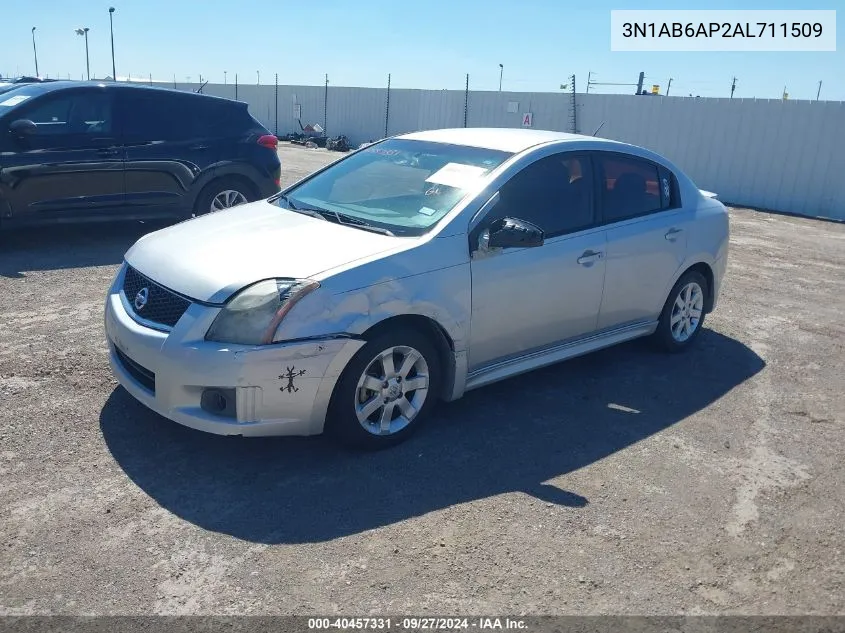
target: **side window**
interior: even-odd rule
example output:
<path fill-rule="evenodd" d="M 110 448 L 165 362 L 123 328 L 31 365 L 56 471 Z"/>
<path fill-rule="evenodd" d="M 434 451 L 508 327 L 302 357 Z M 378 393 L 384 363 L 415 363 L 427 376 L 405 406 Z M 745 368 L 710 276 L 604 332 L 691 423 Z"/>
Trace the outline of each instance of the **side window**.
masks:
<path fill-rule="evenodd" d="M 77 134 L 106 135 L 112 133 L 113 121 L 111 102 L 109 95 L 101 91 L 92 92 L 61 94 L 47 97 L 21 113 L 21 117 L 33 121 L 37 127 L 37 136 L 47 136 Z"/>
<path fill-rule="evenodd" d="M 135 90 L 131 92 L 127 90 L 122 96 L 124 113 L 123 120 L 124 135 L 127 142 L 138 142 L 157 141 L 176 142 L 192 139 L 191 111 L 178 95 L 174 97 L 169 94 L 156 94 L 151 91 Z"/>
<path fill-rule="evenodd" d="M 590 160 L 585 154 L 561 153 L 540 159 L 523 169 L 499 189 L 500 199 L 491 212 L 493 220 L 505 217 L 512 217 L 533 223 L 544 231 L 547 237 L 568 233 L 590 226 L 594 223 L 592 199 L 592 181 Z"/>
<path fill-rule="evenodd" d="M 668 207 L 664 202 L 663 189 L 657 166 L 647 161 L 615 155 L 596 154 L 600 168 L 600 189 L 605 222 L 613 222 L 658 211 Z"/>

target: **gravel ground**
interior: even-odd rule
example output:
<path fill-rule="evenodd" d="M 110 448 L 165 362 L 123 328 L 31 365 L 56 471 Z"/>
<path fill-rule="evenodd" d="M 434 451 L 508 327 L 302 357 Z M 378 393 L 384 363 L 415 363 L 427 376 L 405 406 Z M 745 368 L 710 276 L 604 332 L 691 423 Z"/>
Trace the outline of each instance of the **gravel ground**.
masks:
<path fill-rule="evenodd" d="M 438 613 L 845 614 L 845 469 L 843 372 L 845 331 L 845 225 L 734 209 L 731 258 L 722 298 L 693 352 L 665 357 L 638 341 L 481 389 L 447 406 L 409 443 L 379 454 L 347 453 L 318 438 L 243 439 L 211 436 L 183 428 L 148 411 L 119 388 L 109 373 L 101 319 L 104 295 L 125 250 L 154 224 L 45 229 L 6 235 L 0 252 L 0 614 L 141 614 Z M 323 150 L 281 147 L 284 176 L 289 182 L 336 157 Z"/>

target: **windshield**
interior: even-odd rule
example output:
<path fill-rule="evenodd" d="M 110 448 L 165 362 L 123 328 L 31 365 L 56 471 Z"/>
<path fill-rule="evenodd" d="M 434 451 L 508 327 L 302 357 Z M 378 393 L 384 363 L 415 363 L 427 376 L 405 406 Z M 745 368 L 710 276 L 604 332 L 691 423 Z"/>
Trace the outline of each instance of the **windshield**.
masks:
<path fill-rule="evenodd" d="M 369 146 L 291 190 L 279 200 L 280 205 L 301 210 L 314 210 L 336 215 L 338 222 L 344 218 L 356 226 L 369 226 L 386 230 L 397 236 L 416 236 L 424 234 L 463 199 L 472 185 L 512 155 L 502 151 L 432 142 L 393 139 Z"/>

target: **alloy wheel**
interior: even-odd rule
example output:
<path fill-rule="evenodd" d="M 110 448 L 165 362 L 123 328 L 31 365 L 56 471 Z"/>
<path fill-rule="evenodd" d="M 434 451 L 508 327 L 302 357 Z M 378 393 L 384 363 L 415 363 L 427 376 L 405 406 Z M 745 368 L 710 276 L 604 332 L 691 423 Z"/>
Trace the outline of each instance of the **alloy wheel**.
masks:
<path fill-rule="evenodd" d="M 355 393 L 355 409 L 358 421 L 365 430 L 374 435 L 392 435 L 406 428 L 417 417 L 427 398 L 430 384 L 429 368 L 424 356 L 414 348 L 407 346 L 394 346 L 385 350 L 370 361 L 359 380 Z"/>
<path fill-rule="evenodd" d="M 703 311 L 704 295 L 701 286 L 695 282 L 690 282 L 681 288 L 673 305 L 670 320 L 670 328 L 673 339 L 679 343 L 683 343 L 689 339 L 699 327 Z"/>
<path fill-rule="evenodd" d="M 210 212 L 215 212 L 230 208 L 247 202 L 246 197 L 241 192 L 234 190 L 224 190 L 216 195 L 212 200 L 210 207 Z"/>

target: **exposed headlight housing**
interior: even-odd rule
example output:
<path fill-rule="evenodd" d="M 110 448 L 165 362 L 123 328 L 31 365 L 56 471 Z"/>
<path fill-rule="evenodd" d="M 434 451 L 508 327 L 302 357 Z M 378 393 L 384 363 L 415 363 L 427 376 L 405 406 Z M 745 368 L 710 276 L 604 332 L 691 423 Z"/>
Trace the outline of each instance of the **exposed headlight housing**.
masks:
<path fill-rule="evenodd" d="M 205 336 L 206 340 L 225 343 L 251 345 L 262 345 L 271 344 L 278 326 L 295 304 L 306 295 L 320 286 L 319 282 L 306 279 L 271 279 L 256 283 L 241 290 L 228 302 L 215 319 Z"/>

